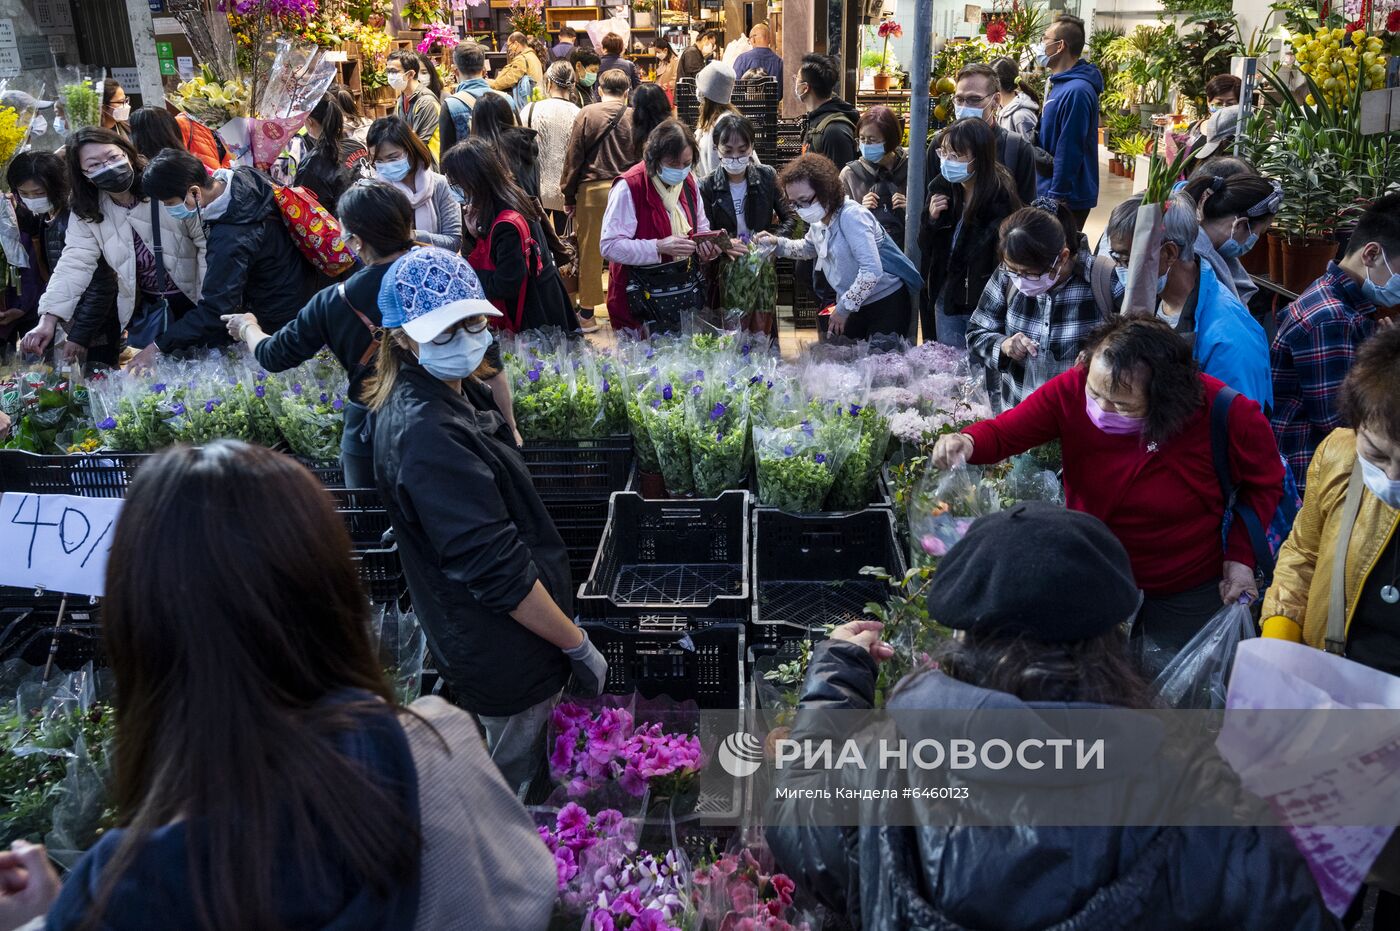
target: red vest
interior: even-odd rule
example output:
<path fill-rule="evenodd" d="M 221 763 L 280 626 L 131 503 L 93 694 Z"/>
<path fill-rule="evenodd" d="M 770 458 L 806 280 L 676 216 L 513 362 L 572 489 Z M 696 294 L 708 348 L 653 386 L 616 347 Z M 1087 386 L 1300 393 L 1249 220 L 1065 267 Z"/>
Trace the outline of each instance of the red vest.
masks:
<path fill-rule="evenodd" d="M 624 183 L 628 186 L 636 218 L 636 231 L 633 238 L 640 240 L 660 240 L 672 235 L 671 222 L 663 202 L 646 171 L 645 162 L 639 162 L 616 179 L 613 184 Z M 642 325 L 630 313 L 626 296 L 627 266 L 614 262 L 609 262 L 609 282 L 606 301 L 610 322 L 614 329 L 630 329 L 640 331 Z M 693 229 L 696 225 L 695 212 L 699 203 L 698 188 L 693 172 L 687 178 L 680 202 L 682 209 Z"/>

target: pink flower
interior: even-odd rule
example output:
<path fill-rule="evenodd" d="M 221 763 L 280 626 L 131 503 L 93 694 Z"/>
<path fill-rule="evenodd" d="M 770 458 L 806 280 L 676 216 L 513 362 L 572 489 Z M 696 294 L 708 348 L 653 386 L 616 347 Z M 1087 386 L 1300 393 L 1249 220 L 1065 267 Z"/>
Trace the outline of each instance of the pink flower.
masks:
<path fill-rule="evenodd" d="M 771 876 L 771 884 L 779 902 L 784 909 L 791 906 L 795 889 L 795 884 L 787 875 L 779 873 Z"/>
<path fill-rule="evenodd" d="M 937 557 L 941 557 L 946 555 L 948 548 L 947 544 L 933 534 L 924 534 L 920 539 L 920 544 L 925 553 Z"/>

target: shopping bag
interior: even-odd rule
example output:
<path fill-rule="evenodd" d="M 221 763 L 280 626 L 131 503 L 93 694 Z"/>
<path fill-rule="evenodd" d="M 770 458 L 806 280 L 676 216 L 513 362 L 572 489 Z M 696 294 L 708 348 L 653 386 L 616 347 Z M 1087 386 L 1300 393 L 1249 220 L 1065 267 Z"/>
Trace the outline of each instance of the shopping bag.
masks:
<path fill-rule="evenodd" d="M 1222 607 L 1166 666 L 1154 681 L 1153 686 L 1165 704 L 1178 709 L 1203 710 L 1225 709 L 1230 672 L 1239 642 L 1256 636 L 1253 619 L 1245 601 Z"/>

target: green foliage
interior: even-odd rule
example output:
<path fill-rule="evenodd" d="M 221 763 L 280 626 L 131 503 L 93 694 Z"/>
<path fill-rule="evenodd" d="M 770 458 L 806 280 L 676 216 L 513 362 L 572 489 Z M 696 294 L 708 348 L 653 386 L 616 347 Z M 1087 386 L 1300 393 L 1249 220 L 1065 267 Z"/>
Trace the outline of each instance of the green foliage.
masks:
<path fill-rule="evenodd" d="M 1172 69 L 1175 82 L 1181 92 L 1194 106 L 1197 112 L 1203 114 L 1207 112 L 1205 85 L 1212 77 L 1229 71 L 1231 56 L 1243 54 L 1243 48 L 1227 7 L 1223 18 L 1207 17 L 1190 19 L 1187 24 L 1198 26 L 1195 31 L 1180 36 L 1174 47 L 1172 58 Z M 1202 0 L 1187 0 L 1196 4 Z"/>
<path fill-rule="evenodd" d="M 894 655 L 881 666 L 877 683 L 877 706 L 882 705 L 891 688 L 908 674 L 928 665 L 928 658 L 940 642 L 951 636 L 951 632 L 930 617 L 926 601 L 936 571 L 929 565 L 908 570 L 900 576 L 893 576 L 884 568 L 866 566 L 861 569 L 861 574 L 883 581 L 891 588 L 887 603 L 871 602 L 865 605 L 864 611 L 885 625 L 880 637 L 894 649 Z"/>
<path fill-rule="evenodd" d="M 90 764 L 102 773 L 113 733 L 114 717 L 111 707 L 98 703 L 85 710 L 75 709 L 45 716 L 37 710 L 25 715 L 15 703 L 0 711 L 0 845 L 7 847 L 18 838 L 41 843 L 53 825 L 55 810 L 73 787 L 67 777 L 73 766 Z M 88 845 L 106 828 L 115 824 L 115 811 L 104 807 L 84 833 Z"/>
<path fill-rule="evenodd" d="M 61 91 L 67 120 L 70 131 L 89 126 L 97 125 L 100 121 L 101 111 L 101 93 L 86 80 L 63 87 Z"/>

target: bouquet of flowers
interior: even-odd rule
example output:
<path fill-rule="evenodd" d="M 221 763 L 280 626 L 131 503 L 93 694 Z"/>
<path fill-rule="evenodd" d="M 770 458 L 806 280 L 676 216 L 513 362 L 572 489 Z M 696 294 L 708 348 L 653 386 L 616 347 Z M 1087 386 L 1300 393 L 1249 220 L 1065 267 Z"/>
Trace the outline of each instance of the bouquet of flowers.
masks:
<path fill-rule="evenodd" d="M 775 311 L 777 295 L 776 265 L 756 250 L 751 250 L 743 256 L 726 261 L 722 273 L 720 305 L 727 325 L 742 326 L 747 320 L 755 332 L 766 332 L 764 325 Z"/>
<path fill-rule="evenodd" d="M 195 77 L 178 85 L 175 92 L 168 95 L 173 105 L 192 119 L 216 129 L 229 123 L 234 119 L 248 116 L 250 107 L 248 86 L 240 80 L 219 81 L 206 64 Z"/>
<path fill-rule="evenodd" d="M 561 808 L 551 824 L 537 827 L 539 835 L 554 856 L 557 873 L 557 885 L 563 906 L 577 908 L 580 904 L 592 901 L 593 897 L 580 894 L 587 878 L 580 875 L 580 865 L 596 847 L 610 848 L 624 854 L 635 850 L 634 825 L 614 809 L 605 809 L 593 814 L 578 804 L 571 802 Z"/>
<path fill-rule="evenodd" d="M 46 367 L 0 374 L 0 408 L 10 417 L 12 424 L 10 435 L 0 443 L 0 448 L 18 449 L 41 454 L 57 454 L 76 451 L 91 451 L 97 447 L 98 436 L 90 425 L 89 392 L 83 385 L 71 383 L 67 376 Z"/>
<path fill-rule="evenodd" d="M 562 783 L 571 797 L 580 797 L 607 782 L 616 781 L 629 796 L 642 797 L 650 791 L 655 796 L 674 797 L 689 787 L 702 766 L 702 750 L 699 740 L 692 735 L 669 732 L 658 722 L 638 727 L 631 712 L 621 707 L 605 707 L 595 712 L 579 704 L 564 703 L 555 708 L 551 721 L 553 736 L 550 758 L 551 776 Z"/>
<path fill-rule="evenodd" d="M 604 383 L 611 390 L 611 384 L 600 376 L 597 360 L 590 354 L 568 358 L 569 370 L 567 374 L 570 387 L 570 418 L 569 437 L 576 439 L 584 439 L 607 435 L 604 404 Z"/>
<path fill-rule="evenodd" d="M 724 931 L 747 929 L 770 931 L 811 931 L 810 920 L 795 914 L 794 901 L 796 885 L 790 877 L 764 866 L 748 847 L 736 853 L 728 852 L 696 868 L 693 878 L 694 892 L 699 912 L 708 925 Z"/>
<path fill-rule="evenodd" d="M 339 458 L 347 382 L 344 373 L 337 368 L 332 373 L 324 363 L 312 360 L 293 370 L 267 380 L 263 396 L 279 431 L 295 454 L 312 461 L 329 461 Z"/>
<path fill-rule="evenodd" d="M 226 400 L 243 408 L 247 414 L 249 439 L 253 442 L 270 447 L 274 446 L 282 440 L 276 422 L 266 400 L 268 373 L 261 369 L 250 356 L 241 355 L 231 364 L 228 379 L 230 385 Z"/>
<path fill-rule="evenodd" d="M 725 490 L 742 486 L 747 472 L 747 453 L 749 429 L 749 406 L 748 379 L 731 375 L 727 377 L 715 377 L 697 381 L 688 396 L 686 408 L 689 426 L 689 442 L 695 491 L 702 498 L 715 497 Z"/>
<path fill-rule="evenodd" d="M 811 513 L 821 509 L 839 472 L 860 438 L 859 421 L 848 413 L 848 407 L 840 402 L 808 401 L 800 382 L 793 380 L 773 392 L 762 419 L 753 426 L 759 503 L 793 513 Z"/>
<path fill-rule="evenodd" d="M 31 109 L 22 111 L 10 106 L 2 106 L 0 110 L 0 168 L 7 167 L 27 139 L 33 116 Z"/>
<path fill-rule="evenodd" d="M 71 83 L 64 84 L 60 89 L 67 125 L 70 132 L 89 126 L 100 125 L 102 102 L 102 78 L 71 75 Z"/>
<path fill-rule="evenodd" d="M 960 465 L 943 472 L 930 469 L 916 485 L 910 505 L 909 520 L 910 533 L 914 541 L 912 562 L 915 566 L 932 565 L 964 536 L 976 518 L 1005 509 L 1020 501 L 1041 500 L 1063 503 L 1062 490 L 1054 473 L 1039 468 L 1033 456 L 1015 457 L 1011 463 L 985 467 Z"/>
<path fill-rule="evenodd" d="M 458 38 L 455 29 L 446 23 L 440 22 L 435 22 L 428 25 L 423 38 L 417 45 L 416 49 L 419 53 L 431 55 L 439 54 L 445 48 L 451 48 L 457 44 Z"/>
<path fill-rule="evenodd" d="M 572 431 L 573 407 L 571 378 L 566 376 L 564 367 L 553 352 L 546 352 L 535 346 L 530 346 L 525 354 L 507 358 L 507 368 L 512 374 L 513 401 L 518 429 L 526 440 L 557 440 L 569 438 Z"/>
<path fill-rule="evenodd" d="M 686 866 L 681 855 L 670 849 L 663 855 L 645 854 L 624 858 L 609 869 L 599 870 L 594 879 L 600 889 L 596 904 L 586 915 L 584 927 L 601 931 L 632 929 L 636 931 L 684 931 L 691 926 L 693 913 Z"/>
<path fill-rule="evenodd" d="M 603 408 L 602 435 L 613 436 L 627 434 L 630 430 L 626 394 L 626 383 L 623 371 L 612 358 L 606 357 L 598 360 L 593 374 L 602 397 Z"/>
<path fill-rule="evenodd" d="M 166 424 L 171 412 L 172 399 L 166 382 L 150 382 L 113 372 L 100 379 L 95 377 L 90 383 L 96 427 L 106 448 L 126 452 L 154 452 L 174 442 L 173 430 Z"/>
<path fill-rule="evenodd" d="M 692 372 L 675 381 L 664 373 L 658 375 L 642 389 L 638 402 L 638 408 L 643 425 L 654 447 L 658 465 L 668 492 L 676 496 L 693 495 L 695 490 L 685 398 L 687 391 L 702 386 L 688 384 L 685 378 L 694 376 Z"/>

